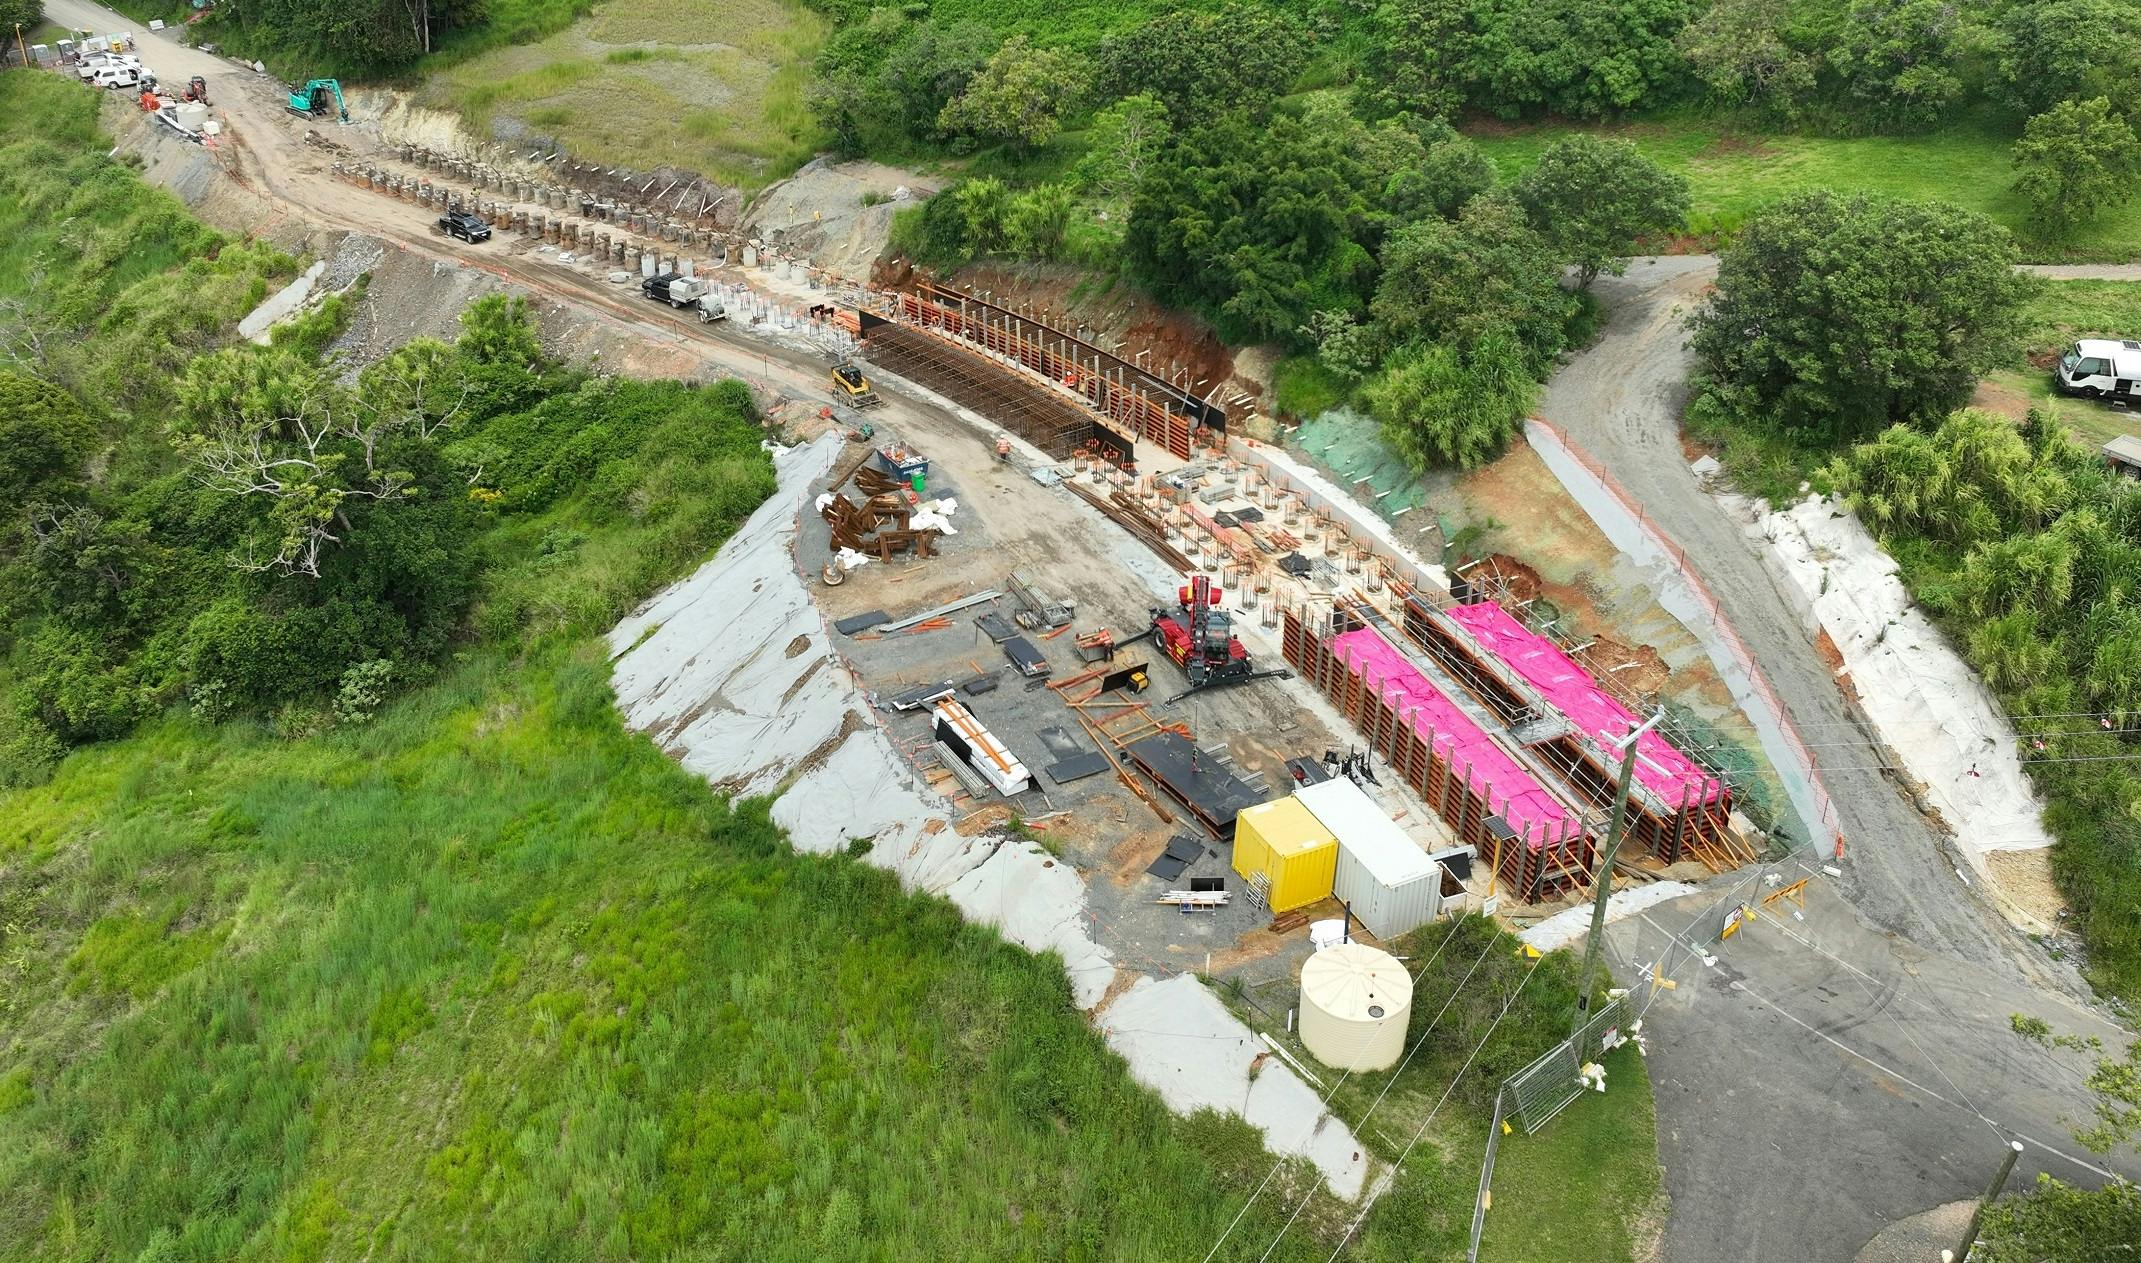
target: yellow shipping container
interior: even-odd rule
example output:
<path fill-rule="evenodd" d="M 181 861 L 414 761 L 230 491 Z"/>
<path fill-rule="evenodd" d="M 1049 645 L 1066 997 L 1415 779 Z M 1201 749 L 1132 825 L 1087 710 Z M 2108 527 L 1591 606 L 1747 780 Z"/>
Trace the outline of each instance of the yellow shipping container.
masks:
<path fill-rule="evenodd" d="M 1290 796 L 1238 812 L 1235 832 L 1233 866 L 1246 879 L 1261 876 L 1268 885 L 1271 910 L 1276 914 L 1313 903 L 1332 894 L 1337 851 L 1336 839 L 1302 803 Z"/>

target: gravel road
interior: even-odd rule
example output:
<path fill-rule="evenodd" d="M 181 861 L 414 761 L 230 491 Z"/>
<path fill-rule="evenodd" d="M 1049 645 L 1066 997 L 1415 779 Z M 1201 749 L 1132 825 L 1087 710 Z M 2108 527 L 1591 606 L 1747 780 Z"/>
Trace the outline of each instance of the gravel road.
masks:
<path fill-rule="evenodd" d="M 1686 553 L 1689 564 L 1718 600 L 1809 746 L 1854 740 L 1861 736 L 1833 677 L 1738 526 L 1699 484 L 1680 446 L 1679 423 L 1691 361 L 1683 321 L 1714 276 L 1714 259 L 1690 256 L 1636 260 L 1624 277 L 1601 277 L 1594 287 L 1612 314 L 1604 335 L 1551 379 L 1541 413 L 1602 464 L 1657 528 Z M 1878 772 L 1849 769 L 1866 758 L 1831 759 L 1822 776 L 1848 842 L 1844 891 L 1875 923 L 1896 931 L 1925 949 L 1994 967 L 2011 960 L 2017 938 L 1996 915 L 1963 889 L 1930 826 Z"/>
<path fill-rule="evenodd" d="M 2120 1031 L 2090 1010 L 2072 969 L 2052 963 L 1960 882 L 1934 830 L 1879 773 L 1848 768 L 1863 757 L 1832 758 L 1822 777 L 1850 843 L 1842 877 L 1802 927 L 1816 946 L 1762 930 L 1721 951 L 1717 969 L 1695 969 L 1651 1016 L 1660 1155 L 1672 1204 L 1661 1246 L 1667 1263 L 1770 1258 L 1850 1259 L 1883 1224 L 1973 1192 L 2009 1133 L 2031 1142 L 2024 1169 L 2087 1182 L 2093 1173 L 2071 1159 L 2066 1120 L 2085 1111 L 2072 1071 L 2023 1048 L 2007 1028 L 2008 1013 L 2036 1011 L 2059 1027 L 2117 1039 Z M 1636 259 L 1625 276 L 1596 283 L 1611 316 L 1601 340 L 1568 363 L 1550 382 L 1541 412 L 1607 470 L 1710 589 L 1810 746 L 1861 736 L 1832 675 L 1744 535 L 1692 474 L 1678 435 L 1691 361 L 1683 322 L 1716 275 L 1713 258 Z M 1656 958 L 1660 945 L 1631 925 L 1616 932 L 1615 968 L 1625 980 Z M 1712 894 L 1679 901 L 1656 918 L 1667 924 Z M 1907 986 L 1910 1011 L 1890 1012 Z"/>

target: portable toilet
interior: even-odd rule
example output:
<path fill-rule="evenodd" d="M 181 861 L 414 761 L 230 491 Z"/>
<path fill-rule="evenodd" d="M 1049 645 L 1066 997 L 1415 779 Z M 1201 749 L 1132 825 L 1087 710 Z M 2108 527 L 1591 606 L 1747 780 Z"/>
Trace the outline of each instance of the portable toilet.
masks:
<path fill-rule="evenodd" d="M 1414 982 L 1402 963 L 1384 951 L 1359 943 L 1345 943 L 1313 953 L 1303 965 L 1300 984 L 1300 1037 L 1310 1053 L 1327 1066 L 1350 1071 L 1378 1071 L 1396 1064 L 1405 1044 Z"/>
<path fill-rule="evenodd" d="M 1332 834 L 1298 799 L 1288 797 L 1246 808 L 1237 814 L 1233 845 L 1234 870 L 1263 892 L 1273 914 L 1308 905 L 1330 895 L 1337 850 Z"/>
<path fill-rule="evenodd" d="M 1352 913 L 1375 937 L 1387 942 L 1430 921 L 1440 906 L 1442 869 L 1360 787 L 1347 778 L 1340 777 L 1299 790 L 1296 796 L 1337 842 L 1331 893 L 1346 903 Z"/>

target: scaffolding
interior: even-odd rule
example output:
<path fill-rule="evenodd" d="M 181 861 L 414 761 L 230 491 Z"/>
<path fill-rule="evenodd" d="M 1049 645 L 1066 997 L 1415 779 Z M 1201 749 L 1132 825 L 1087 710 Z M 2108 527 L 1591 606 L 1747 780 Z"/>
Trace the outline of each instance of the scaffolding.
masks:
<path fill-rule="evenodd" d="M 1521 902 L 1535 902 L 1586 892 L 1597 853 L 1599 822 L 1568 816 L 1561 827 L 1547 834 L 1528 827 L 1522 834 L 1511 830 L 1494 805 L 1495 787 L 1484 783 L 1471 766 L 1457 766 L 1437 748 L 1437 733 L 1421 731 L 1387 701 L 1381 689 L 1366 681 L 1335 654 L 1329 640 L 1347 624 L 1361 625 L 1339 611 L 1314 619 L 1290 607 L 1282 612 L 1281 646 L 1286 661 L 1328 698 L 1393 770 L 1440 816 L 1460 844 L 1471 844 L 1497 875 L 1499 883 Z"/>
<path fill-rule="evenodd" d="M 1496 656 L 1476 643 L 1445 610 L 1416 596 L 1405 602 L 1403 626 L 1404 637 L 1463 686 L 1471 696 L 1502 720 L 1513 740 L 1537 763 L 1551 768 L 1563 791 L 1592 811 L 1608 810 L 1614 800 L 1617 756 L 1603 748 L 1592 734 L 1579 733 L 1536 689 Z M 1732 786 L 1714 774 L 1698 789 L 1685 789 L 1672 801 L 1638 780 L 1631 785 L 1630 836 L 1665 865 L 1692 857 L 1718 873 L 1755 859 L 1758 851 L 1731 825 Z"/>

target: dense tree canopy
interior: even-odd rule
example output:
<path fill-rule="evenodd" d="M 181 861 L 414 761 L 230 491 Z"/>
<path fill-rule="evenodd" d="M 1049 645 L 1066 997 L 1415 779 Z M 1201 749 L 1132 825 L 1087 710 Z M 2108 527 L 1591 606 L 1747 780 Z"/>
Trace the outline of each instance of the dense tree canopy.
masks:
<path fill-rule="evenodd" d="M 2018 307 L 2031 282 L 2013 271 L 2016 249 L 2007 231 L 1982 216 L 1942 205 L 1841 198 L 1819 191 L 1792 198 L 1754 218 L 1721 256 L 1715 297 L 1694 321 L 1694 346 L 1703 363 L 1706 401 L 1752 423 L 1862 436 L 1894 422 L 1934 420 L 1967 400 L 1979 379 L 2008 356 L 2016 336 Z"/>
<path fill-rule="evenodd" d="M 93 426 L 77 400 L 60 387 L 16 372 L 0 371 L 0 522 L 18 522 L 38 504 L 62 500 L 79 490 L 80 477 L 96 437 Z M 9 541 L 0 540 L 0 551 L 5 549 Z"/>
<path fill-rule="evenodd" d="M 0 31 L 12 36 L 13 28 L 19 25 L 26 34 L 43 21 L 43 0 L 0 0 Z"/>
<path fill-rule="evenodd" d="M 1578 117 L 1598 117 L 1644 104 L 1684 73 L 1673 41 L 1694 8 L 1688 0 L 1469 0 L 1471 35 L 1466 57 L 1469 94 L 1473 105 L 1507 116 L 1545 110 Z"/>
<path fill-rule="evenodd" d="M 1932 125 L 1961 94 L 1963 86 L 1955 68 L 1963 33 L 1961 13 L 1950 0 L 1858 0 L 1850 8 L 1829 61 L 1853 105 L 1878 126 L 1916 129 Z"/>
<path fill-rule="evenodd" d="M 308 75 L 348 76 L 384 73 L 407 67 L 452 32 L 480 25 L 489 17 L 484 0 L 266 0 L 247 0 L 217 13 L 214 20 L 235 33 L 240 42 L 280 65 L 300 68 Z"/>
<path fill-rule="evenodd" d="M 1408 226 L 1392 236 L 1382 255 L 1382 275 L 1372 302 L 1372 314 L 1392 345 L 1421 340 L 1470 348 L 1497 334 L 1512 335 L 1520 365 L 1539 368 L 1559 349 L 1573 299 L 1560 286 L 1561 265 L 1557 257 L 1526 223 L 1522 211 L 1503 195 L 1472 199 L 1455 221 L 1429 220 Z"/>
<path fill-rule="evenodd" d="M 1360 307 L 1374 260 L 1355 237 L 1368 213 L 1366 169 L 1342 139 L 1319 131 L 1300 117 L 1281 114 L 1260 127 L 1239 114 L 1185 133 L 1141 185 L 1134 199 L 1124 248 L 1131 265 L 1163 297 L 1207 312 L 1230 338 L 1247 342 L 1291 335 L 1315 309 Z"/>
<path fill-rule="evenodd" d="M 1554 142 L 1515 184 L 1514 194 L 1530 222 L 1563 261 L 1578 267 L 1580 285 L 1587 288 L 1601 270 L 1619 271 L 1639 240 L 1666 234 L 1684 223 L 1690 204 L 1687 180 L 1644 158 L 1630 142 L 1578 133 Z"/>
<path fill-rule="evenodd" d="M 1021 151 L 1044 144 L 1056 134 L 1062 114 L 1077 107 L 1086 82 L 1082 60 L 1065 51 L 1034 49 L 1024 36 L 1014 36 L 1003 43 L 957 97 L 942 107 L 936 124 L 942 131 L 988 140 L 1005 141 Z"/>
<path fill-rule="evenodd" d="M 2012 155 L 2018 174 L 2014 187 L 2030 202 L 2036 224 L 2048 234 L 2059 235 L 2089 220 L 2107 207 L 2129 200 L 2141 175 L 2141 160 L 2134 128 L 2113 112 L 2107 98 L 2099 97 L 2084 101 L 2066 100 L 2030 120 Z"/>
<path fill-rule="evenodd" d="M 1308 36 L 1294 20 L 1261 5 L 1239 4 L 1215 13 L 1181 9 L 1166 13 L 1137 28 L 1103 42 L 1097 55 L 1102 92 L 1110 98 L 1148 92 L 1162 103 L 1178 127 L 1192 125 L 1232 111 L 1259 114 L 1291 88 L 1308 60 Z"/>
<path fill-rule="evenodd" d="M 2141 99 L 2141 7 L 2121 0 L 2049 0 L 2045 3 L 2015 3 L 2001 17 L 1997 28 L 2002 38 L 1998 62 L 2005 90 L 2025 114 L 2041 114 L 2061 101 L 2104 96 L 2129 114 Z"/>

